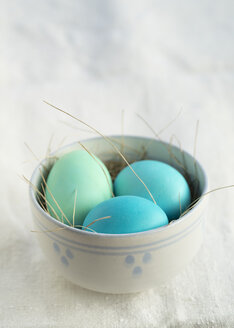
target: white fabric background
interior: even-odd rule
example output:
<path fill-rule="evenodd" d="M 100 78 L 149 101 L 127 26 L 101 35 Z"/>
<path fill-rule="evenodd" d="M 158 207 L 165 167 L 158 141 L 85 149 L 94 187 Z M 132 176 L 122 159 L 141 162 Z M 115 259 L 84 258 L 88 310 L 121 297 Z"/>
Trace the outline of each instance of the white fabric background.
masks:
<path fill-rule="evenodd" d="M 42 253 L 31 230 L 32 226 L 28 197 L 28 186 L 18 177 L 24 173 L 28 178 L 37 162 L 23 144 L 28 144 L 39 158 L 44 158 L 50 138 L 53 134 L 52 148 L 56 149 L 60 144 L 93 136 L 89 131 L 42 103 L 43 98 L 70 111 L 106 134 L 121 133 L 121 110 L 125 109 L 124 130 L 125 134 L 152 135 L 135 113 L 143 115 L 157 131 L 167 124 L 182 109 L 182 113 L 175 123 L 161 135 L 167 141 L 173 133 L 181 140 L 184 149 L 193 152 L 193 146 L 196 122 L 200 120 L 197 148 L 197 156 L 206 168 L 211 188 L 234 183 L 233 169 L 234 165 L 234 41 L 234 3 L 230 0 L 177 1 L 137 0 L 120 1 L 84 0 L 77 1 L 53 0 L 32 1 L 26 0 L 4 1 L 0 2 L 0 143 L 1 155 L 0 164 L 1 176 L 0 191 L 1 195 L 0 238 L 0 327 L 130 327 L 234 327 L 234 244 L 233 240 L 234 224 L 234 190 L 219 191 L 211 196 L 207 213 L 207 232 L 204 245 L 188 268 L 166 285 L 143 293 L 131 295 L 106 295 L 85 290 L 66 281 L 54 271 Z"/>

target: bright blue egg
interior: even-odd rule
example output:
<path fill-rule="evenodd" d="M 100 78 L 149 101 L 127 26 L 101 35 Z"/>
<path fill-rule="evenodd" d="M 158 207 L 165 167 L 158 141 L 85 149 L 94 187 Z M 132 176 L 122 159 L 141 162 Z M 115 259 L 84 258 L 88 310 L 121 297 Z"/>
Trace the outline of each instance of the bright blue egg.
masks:
<path fill-rule="evenodd" d="M 131 164 L 133 169 L 144 182 L 152 194 L 156 202 L 163 210 L 167 215 L 168 219 L 171 220 L 179 218 L 181 213 L 183 213 L 188 207 L 191 202 L 191 196 L 190 189 L 186 180 L 181 173 L 171 166 L 163 162 L 152 160 L 143 160 Z M 114 183 L 114 191 L 116 196 L 133 195 L 143 197 L 147 199 L 152 200 L 146 189 L 129 167 L 125 167 L 118 175 Z"/>
<path fill-rule="evenodd" d="M 163 210 L 152 202 L 144 198 L 133 196 L 120 196 L 105 201 L 99 204 L 89 212 L 84 221 L 83 226 L 87 226 L 94 221 L 96 221 L 89 227 L 99 233 L 117 234 L 134 233 L 157 228 L 168 224 L 168 220 L 166 215 Z M 99 220 L 98 219 L 109 216 L 110 218 Z"/>

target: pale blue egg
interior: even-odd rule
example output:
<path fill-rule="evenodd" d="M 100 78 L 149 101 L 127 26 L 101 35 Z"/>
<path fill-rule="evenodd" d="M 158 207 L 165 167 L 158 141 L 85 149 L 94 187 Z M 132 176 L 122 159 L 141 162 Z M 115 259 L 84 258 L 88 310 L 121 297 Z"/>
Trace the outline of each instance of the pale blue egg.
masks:
<path fill-rule="evenodd" d="M 151 160 L 143 160 L 131 164 L 133 169 L 144 182 L 152 194 L 156 202 L 163 210 L 167 215 L 168 219 L 171 220 L 179 218 L 180 214 L 186 210 L 191 202 L 191 196 L 190 189 L 186 180 L 182 174 L 170 165 L 159 161 Z M 114 191 L 116 196 L 131 195 L 139 196 L 147 199 L 152 200 L 146 189 L 129 167 L 125 167 L 118 175 L 114 183 Z"/>
<path fill-rule="evenodd" d="M 52 168 L 47 179 L 46 191 L 45 193 L 48 210 L 50 215 L 69 225 L 82 225 L 85 217 L 91 209 L 101 202 L 112 197 L 112 183 L 110 175 L 104 163 L 95 156 L 92 156 L 84 150 L 75 150 L 64 155 L 59 159 L 56 162 Z"/>
<path fill-rule="evenodd" d="M 133 196 L 120 196 L 105 201 L 99 204 L 89 212 L 84 221 L 83 225 L 86 227 L 88 226 L 96 232 L 100 233 L 117 234 L 134 233 L 154 229 L 168 224 L 168 219 L 163 210 L 152 202 L 144 198 Z M 101 220 L 97 220 L 105 217 L 110 217 Z M 93 222 L 93 225 L 89 225 Z"/>

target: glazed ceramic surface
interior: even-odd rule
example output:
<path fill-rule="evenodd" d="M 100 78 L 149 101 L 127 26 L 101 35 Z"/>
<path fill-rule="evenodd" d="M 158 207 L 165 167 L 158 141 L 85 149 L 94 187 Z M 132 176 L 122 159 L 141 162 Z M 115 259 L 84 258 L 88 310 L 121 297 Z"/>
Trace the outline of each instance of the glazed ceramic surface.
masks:
<path fill-rule="evenodd" d="M 193 258 L 199 249 L 203 240 L 204 224 L 204 210 L 206 201 L 205 197 L 199 200 L 189 212 L 177 220 L 164 227 L 148 231 L 121 235 L 101 234 L 85 231 L 67 226 L 48 215 L 41 207 L 37 201 L 34 188 L 30 186 L 30 200 L 35 227 L 35 229 L 43 232 L 37 234 L 39 242 L 46 256 L 56 269 L 65 277 L 74 283 L 91 290 L 110 293 L 125 293 L 142 291 L 167 282 L 184 268 Z M 207 185 L 205 173 L 201 166 L 192 156 L 185 152 L 181 152 L 178 148 L 156 140 L 142 137 L 128 136 L 115 136 L 110 138 L 117 147 L 123 142 L 121 149 L 129 161 L 140 160 L 144 153 L 144 158 L 160 160 L 173 166 L 177 169 L 188 179 L 192 180 L 194 189 L 197 189 L 195 198 L 201 195 L 207 191 Z M 102 161 L 115 160 L 121 160 L 113 147 L 102 138 L 94 138 L 82 142 L 87 149 L 99 157 Z M 53 164 L 53 158 L 42 162 L 35 170 L 31 179 L 31 183 L 39 188 L 41 183 L 40 168 L 46 175 Z M 54 154 L 57 158 L 72 150 L 82 148 L 77 142 L 62 148 Z"/>

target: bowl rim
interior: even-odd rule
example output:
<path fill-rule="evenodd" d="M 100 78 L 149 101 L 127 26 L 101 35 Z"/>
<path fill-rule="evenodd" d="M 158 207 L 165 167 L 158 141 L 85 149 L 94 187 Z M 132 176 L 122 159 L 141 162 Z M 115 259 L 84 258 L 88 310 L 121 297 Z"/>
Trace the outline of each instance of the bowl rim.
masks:
<path fill-rule="evenodd" d="M 172 229 L 176 226 L 187 220 L 196 209 L 201 206 L 204 201 L 204 197 L 201 197 L 193 208 L 189 210 L 186 214 L 179 218 L 173 221 L 173 223 L 157 228 L 139 232 L 119 234 L 97 233 L 89 231 L 76 228 L 65 224 L 61 222 L 54 218 L 44 211 L 37 201 L 34 190 L 32 186 L 34 181 L 38 174 L 39 168 L 49 159 L 43 158 L 39 163 L 34 169 L 30 179 L 29 189 L 29 193 L 30 199 L 33 204 L 40 213 L 46 218 L 53 223 L 59 226 L 64 228 L 64 230 L 68 230 L 78 234 L 89 236 L 93 238 L 126 238 L 139 236 L 157 233 L 167 230 Z M 169 145 L 169 143 L 165 141 L 155 139 L 150 137 L 130 135 L 124 135 L 124 137 L 132 139 L 143 139 L 167 145 Z M 204 178 L 204 187 L 201 196 L 208 192 L 208 184 L 206 172 L 200 162 L 195 158 L 196 163 L 200 168 L 203 174 Z M 69 148 L 78 143 L 79 141 L 76 141 L 69 144 L 63 146 L 54 151 L 50 155 L 52 156 L 59 152 L 63 151 L 64 149 Z M 100 136 L 89 138 L 80 141 L 81 142 L 91 141 L 104 138 Z M 107 137 L 111 139 L 123 137 L 122 135 L 108 135 Z M 193 155 L 183 149 L 183 153 L 193 158 Z M 181 151 L 180 148 L 175 145 L 170 145 L 175 149 Z"/>

